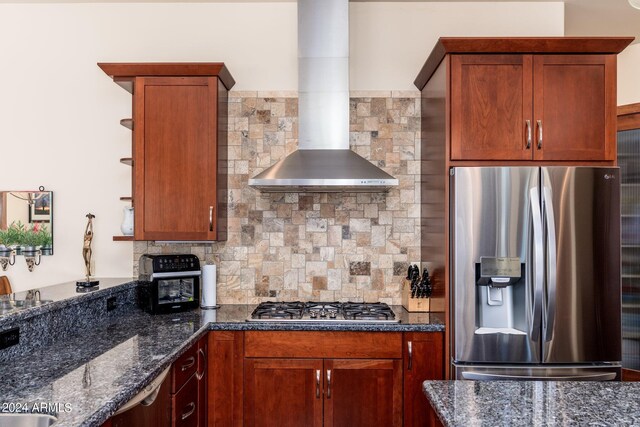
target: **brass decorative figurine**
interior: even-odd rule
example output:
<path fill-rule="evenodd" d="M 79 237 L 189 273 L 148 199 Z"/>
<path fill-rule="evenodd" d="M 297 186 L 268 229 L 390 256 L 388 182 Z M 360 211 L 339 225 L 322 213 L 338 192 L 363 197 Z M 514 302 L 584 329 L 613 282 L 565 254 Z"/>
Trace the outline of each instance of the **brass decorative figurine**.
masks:
<path fill-rule="evenodd" d="M 89 213 L 85 216 L 88 218 L 87 224 L 85 229 L 84 238 L 83 250 L 82 252 L 85 265 L 86 280 L 76 282 L 77 287 L 84 288 L 88 288 L 97 286 L 100 282 L 96 280 L 91 280 L 91 265 L 92 251 L 91 247 L 93 236 L 93 219 L 96 216 L 90 213 Z"/>

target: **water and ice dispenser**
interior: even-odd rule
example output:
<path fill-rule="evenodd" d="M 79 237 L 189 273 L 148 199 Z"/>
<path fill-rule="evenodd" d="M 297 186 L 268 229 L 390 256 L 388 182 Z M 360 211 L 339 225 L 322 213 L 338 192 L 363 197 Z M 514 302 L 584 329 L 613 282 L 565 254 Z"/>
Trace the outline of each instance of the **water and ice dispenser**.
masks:
<path fill-rule="evenodd" d="M 525 304 L 523 291 L 525 279 L 525 263 L 521 262 L 520 258 L 504 257 L 489 257 L 483 256 L 475 265 L 477 318 L 476 323 L 477 327 L 476 334 L 501 332 L 505 333 L 519 333 L 516 315 L 520 312 L 519 308 Z"/>

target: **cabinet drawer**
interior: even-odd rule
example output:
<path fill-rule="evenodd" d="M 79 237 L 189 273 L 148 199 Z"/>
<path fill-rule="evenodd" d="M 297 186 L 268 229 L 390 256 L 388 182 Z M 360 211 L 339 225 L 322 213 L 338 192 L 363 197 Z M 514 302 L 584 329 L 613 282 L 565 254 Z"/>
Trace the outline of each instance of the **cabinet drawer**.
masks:
<path fill-rule="evenodd" d="M 174 362 L 173 369 L 172 393 L 177 393 L 191 376 L 197 371 L 198 365 L 198 347 L 197 344 L 192 346 L 181 356 Z"/>
<path fill-rule="evenodd" d="M 172 396 L 172 426 L 177 427 L 197 427 L 198 425 L 199 412 L 198 397 L 198 383 L 196 375 L 192 375 L 181 390 L 176 394 Z"/>
<path fill-rule="evenodd" d="M 245 331 L 245 357 L 283 357 L 328 358 L 383 358 L 390 359 L 402 357 L 402 333 L 398 332 L 328 332 L 306 331 Z"/>

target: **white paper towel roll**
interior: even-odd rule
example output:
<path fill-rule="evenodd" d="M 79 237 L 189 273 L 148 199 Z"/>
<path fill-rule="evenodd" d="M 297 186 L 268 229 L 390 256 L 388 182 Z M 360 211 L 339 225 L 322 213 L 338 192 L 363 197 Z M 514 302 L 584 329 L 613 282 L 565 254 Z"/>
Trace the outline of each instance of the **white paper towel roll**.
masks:
<path fill-rule="evenodd" d="M 211 264 L 203 265 L 202 272 L 202 283 L 201 304 L 201 308 L 216 308 L 216 265 Z"/>

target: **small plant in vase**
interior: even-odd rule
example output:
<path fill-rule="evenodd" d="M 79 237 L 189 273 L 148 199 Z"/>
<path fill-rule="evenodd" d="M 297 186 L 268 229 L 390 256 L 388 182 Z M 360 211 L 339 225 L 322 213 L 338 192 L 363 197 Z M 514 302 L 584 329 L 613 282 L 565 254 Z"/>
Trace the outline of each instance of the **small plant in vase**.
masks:
<path fill-rule="evenodd" d="M 7 228 L 6 230 L 0 230 L 0 251 L 9 247 L 11 244 L 7 236 L 9 232 Z"/>
<path fill-rule="evenodd" d="M 25 230 L 20 243 L 23 248 L 23 251 L 35 251 L 40 244 L 41 238 L 39 232 L 39 227 L 35 223 L 30 230 Z"/>
<path fill-rule="evenodd" d="M 11 256 L 13 249 L 9 248 L 12 243 L 9 237 L 8 238 L 9 232 L 8 228 L 5 230 L 0 230 L 0 258 L 7 258 Z M 6 267 L 3 263 L 3 270 L 6 270 Z"/>
<path fill-rule="evenodd" d="M 42 225 L 38 231 L 39 241 L 39 246 L 41 246 L 42 254 L 45 255 L 52 255 L 52 234 L 48 229 L 46 225 Z"/>
<path fill-rule="evenodd" d="M 19 255 L 21 254 L 21 246 L 24 236 L 27 231 L 25 225 L 20 221 L 15 221 L 10 224 L 7 230 L 6 238 L 8 243 L 4 243 L 8 246 L 10 246 L 16 250 L 16 254 Z"/>

